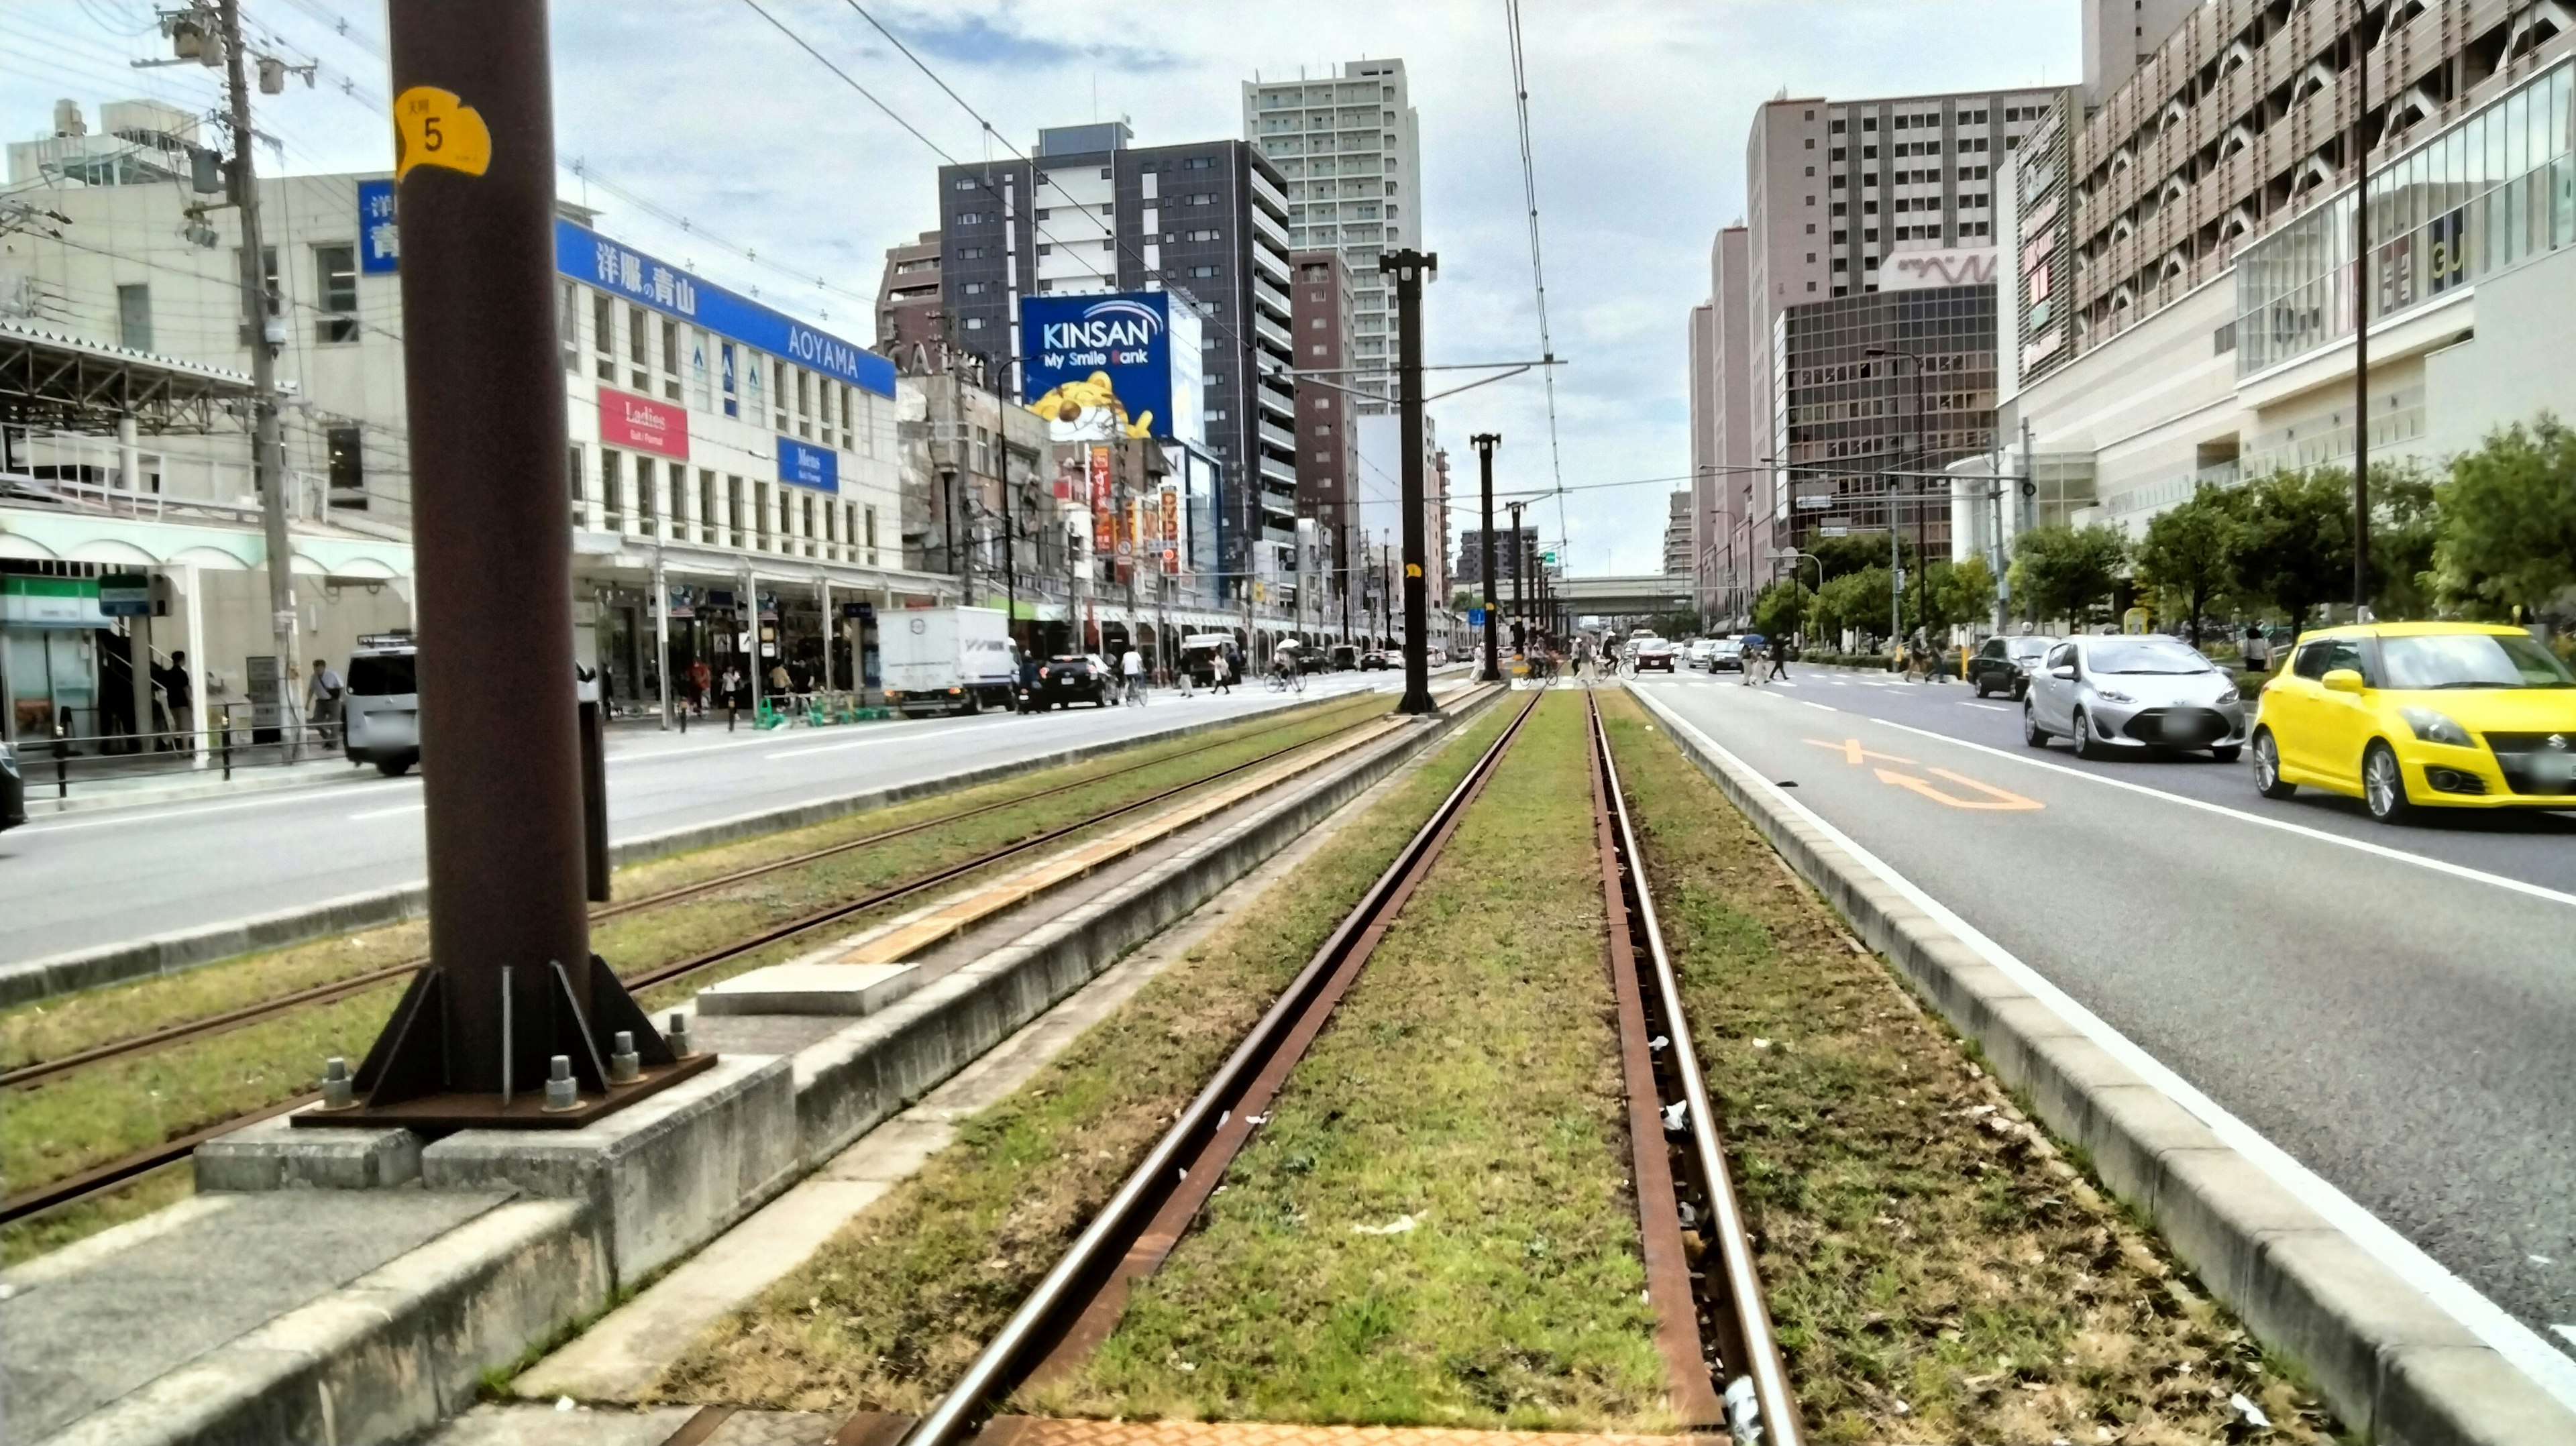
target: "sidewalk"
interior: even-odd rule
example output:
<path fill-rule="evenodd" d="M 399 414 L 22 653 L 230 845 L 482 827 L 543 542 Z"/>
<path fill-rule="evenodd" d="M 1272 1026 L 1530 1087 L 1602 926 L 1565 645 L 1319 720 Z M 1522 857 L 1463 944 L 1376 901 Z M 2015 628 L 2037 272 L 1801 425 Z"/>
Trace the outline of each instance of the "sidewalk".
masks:
<path fill-rule="evenodd" d="M 219 763 L 211 760 L 204 769 L 181 769 L 137 775 L 69 779 L 67 795 L 59 793 L 50 757 L 21 753 L 20 766 L 25 778 L 29 818 L 321 784 L 372 774 L 351 764 L 335 750 L 297 764 L 265 764 L 235 768 L 230 779 L 225 778 Z"/>

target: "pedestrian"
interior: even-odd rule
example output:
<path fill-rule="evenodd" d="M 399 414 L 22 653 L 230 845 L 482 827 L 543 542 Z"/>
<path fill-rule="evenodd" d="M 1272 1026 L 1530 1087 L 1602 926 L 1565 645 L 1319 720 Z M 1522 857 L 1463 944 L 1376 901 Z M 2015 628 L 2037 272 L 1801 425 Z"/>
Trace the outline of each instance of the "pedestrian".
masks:
<path fill-rule="evenodd" d="M 1739 653 L 1739 685 L 1752 686 L 1761 681 L 1759 674 L 1766 648 L 1766 637 L 1758 632 L 1748 632 L 1742 636 Z"/>
<path fill-rule="evenodd" d="M 744 676 L 737 667 L 729 664 L 723 674 L 720 684 L 730 732 L 734 727 Z"/>
<path fill-rule="evenodd" d="M 170 730 L 175 735 L 184 735 L 193 732 L 193 701 L 185 651 L 175 651 L 166 667 L 153 669 L 154 680 L 161 688 L 165 698 Z M 169 746 L 180 749 L 193 749 L 193 742 L 183 743 L 174 738 Z"/>
<path fill-rule="evenodd" d="M 1769 661 L 1769 669 L 1766 675 L 1766 680 L 1775 678 L 1786 681 L 1790 678 L 1785 666 L 1786 658 L 1791 646 L 1790 640 L 1784 639 L 1766 649 Z"/>
<path fill-rule="evenodd" d="M 345 686 L 341 677 L 320 657 L 313 660 L 306 698 L 307 714 L 324 747 L 335 746 L 337 739 L 337 728 Z"/>
<path fill-rule="evenodd" d="M 2270 665 L 2270 649 L 2268 636 L 2261 623 L 2247 625 L 2243 650 L 2244 663 L 2249 670 L 2257 672 L 2268 672 Z"/>
<path fill-rule="evenodd" d="M 1140 706 L 1146 702 L 1146 688 L 1143 663 L 1140 653 L 1131 642 L 1122 654 L 1121 667 L 1125 688 L 1125 701 Z"/>
<path fill-rule="evenodd" d="M 1232 669 L 1228 652 L 1224 650 L 1219 650 L 1211 655 L 1212 692 L 1230 695 L 1231 689 Z"/>
<path fill-rule="evenodd" d="M 703 658 L 692 660 L 687 673 L 690 699 L 698 716 L 704 717 L 707 696 L 711 681 L 710 669 Z"/>
<path fill-rule="evenodd" d="M 778 706 L 783 710 L 794 690 L 793 679 L 781 661 L 773 664 L 767 676 L 770 690 L 773 696 L 779 700 Z"/>

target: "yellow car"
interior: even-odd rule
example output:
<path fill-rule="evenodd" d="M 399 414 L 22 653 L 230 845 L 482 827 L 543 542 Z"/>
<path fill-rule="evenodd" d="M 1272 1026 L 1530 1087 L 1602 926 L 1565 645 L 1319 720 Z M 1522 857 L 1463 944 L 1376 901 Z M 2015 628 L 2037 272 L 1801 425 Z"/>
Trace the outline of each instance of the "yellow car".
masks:
<path fill-rule="evenodd" d="M 2468 623 L 2392 623 L 2334 627 L 2304 634 L 2288 664 L 2263 685 L 2251 741 L 2255 782 L 2264 797 L 2285 799 L 2303 785 L 2362 798 L 2374 818 L 2394 824 L 2428 807 L 2576 809 L 2576 674 L 2522 628 Z"/>

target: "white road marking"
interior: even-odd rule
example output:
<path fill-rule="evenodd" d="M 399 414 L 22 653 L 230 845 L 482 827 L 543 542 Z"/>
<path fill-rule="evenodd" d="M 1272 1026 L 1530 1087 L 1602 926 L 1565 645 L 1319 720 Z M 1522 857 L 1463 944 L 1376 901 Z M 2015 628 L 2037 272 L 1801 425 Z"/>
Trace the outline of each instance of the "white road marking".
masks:
<path fill-rule="evenodd" d="M 2381 1263 L 2450 1312 L 2464 1326 L 2564 1405 L 2576 1410 L 2576 1362 L 2545 1339 L 2202 1092 L 2041 975 L 1686 720 L 1649 700 L 1671 728 L 1687 731 L 1714 756 L 1727 760 L 1744 779 L 1766 791 L 1777 805 L 1797 815 L 2097 1044 L 2206 1124 L 2222 1140 L 2344 1232 Z M 1958 742 L 1920 729 L 1905 729 L 1943 741 Z M 2566 1326 L 2551 1328 L 2576 1343 Z M 2016 756 L 1993 749 L 1980 749 L 2009 759 Z"/>
<path fill-rule="evenodd" d="M 798 748 L 792 748 L 765 754 L 764 760 L 794 759 L 874 745 L 931 738 L 972 731 L 984 731 L 995 725 L 988 724 L 969 724 L 949 728 L 907 732 L 901 734 L 875 735 Z"/>
<path fill-rule="evenodd" d="M 2010 712 L 2016 711 L 2004 705 L 1966 700 L 1961 700 L 1963 705 L 1988 711 L 2001 711 Z"/>
<path fill-rule="evenodd" d="M 192 818 L 205 814 L 299 802 L 338 802 L 332 784 L 324 783 L 305 787 L 282 788 L 269 796 L 224 803 L 211 803 L 193 808 L 142 814 L 115 814 L 105 817 L 57 823 L 50 820 L 29 824 L 20 831 L 22 836 L 128 824 Z"/>
<path fill-rule="evenodd" d="M 425 802 L 415 802 L 406 805 L 357 813 L 348 815 L 348 821 L 363 821 L 425 811 Z"/>
<path fill-rule="evenodd" d="M 2554 903 L 2576 906 L 2576 895 L 2443 860 L 2372 843 L 2301 824 L 2265 816 L 2072 767 L 2031 756 L 1864 714 L 1866 720 L 2010 761 L 2311 839 L 2473 882 L 2483 883 Z"/>
<path fill-rule="evenodd" d="M 1801 699 L 1790 700 L 1815 709 L 1831 713 L 1843 711 L 1833 706 Z"/>

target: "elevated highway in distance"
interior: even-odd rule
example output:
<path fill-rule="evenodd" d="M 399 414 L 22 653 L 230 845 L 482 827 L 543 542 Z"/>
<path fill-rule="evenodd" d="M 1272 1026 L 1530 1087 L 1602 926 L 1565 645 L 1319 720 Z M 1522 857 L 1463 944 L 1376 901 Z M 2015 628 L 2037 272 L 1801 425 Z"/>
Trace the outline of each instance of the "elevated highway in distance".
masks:
<path fill-rule="evenodd" d="M 1552 583 L 1552 591 L 1570 617 L 1628 618 L 1697 611 L 1692 579 L 1690 574 L 1653 574 L 1645 575 L 1559 578 Z"/>

